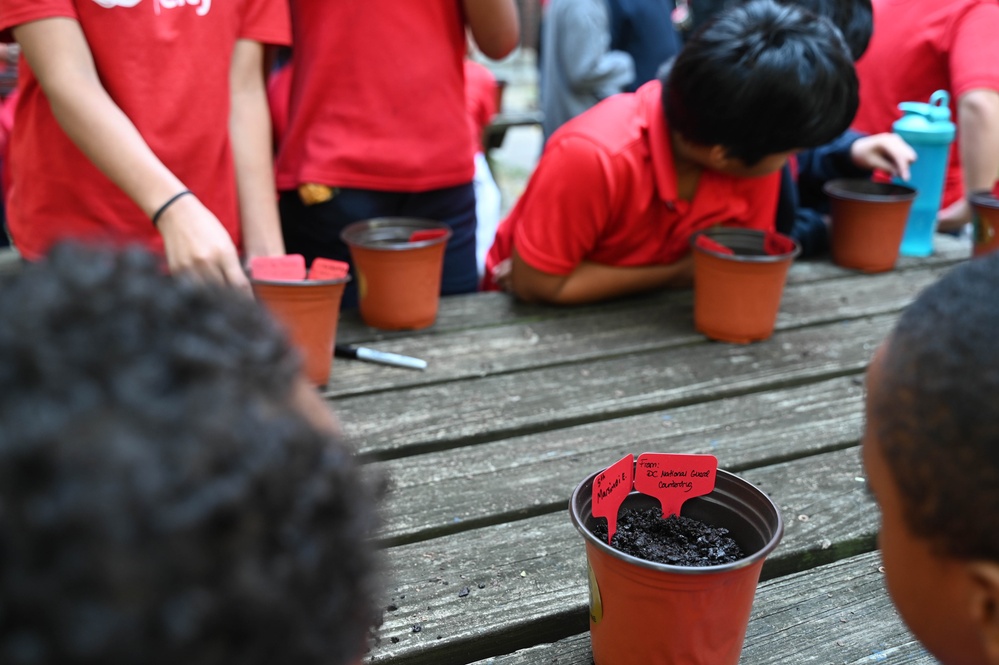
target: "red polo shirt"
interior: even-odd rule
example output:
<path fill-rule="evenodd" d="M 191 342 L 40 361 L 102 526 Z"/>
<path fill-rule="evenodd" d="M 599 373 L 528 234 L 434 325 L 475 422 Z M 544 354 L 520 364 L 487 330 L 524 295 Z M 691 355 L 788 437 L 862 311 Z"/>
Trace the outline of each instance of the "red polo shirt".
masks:
<path fill-rule="evenodd" d="M 869 133 L 887 132 L 901 115 L 897 104 L 906 101 L 928 102 L 932 93 L 939 89 L 950 91 L 952 102 L 952 117 L 956 120 L 956 101 L 970 90 L 983 88 L 999 91 L 999 3 L 994 0 L 906 0 L 873 0 L 875 29 L 868 49 L 856 65 L 860 86 L 860 105 L 853 124 L 854 129 Z M 956 140 L 951 151 L 942 208 L 963 197 L 963 182 Z"/>
<path fill-rule="evenodd" d="M 679 199 L 669 134 L 661 102 L 661 84 L 652 80 L 634 93 L 619 94 L 607 99 L 567 123 L 551 137 L 522 197 L 500 226 L 487 258 L 484 288 L 497 288 L 490 275 L 497 264 L 511 255 L 513 246 L 528 265 L 547 274 L 569 275 L 582 260 L 622 267 L 675 263 L 689 251 L 688 239 L 694 232 L 717 224 L 770 230 L 774 228 L 780 178 L 779 172 L 759 178 L 741 178 L 710 171 L 703 172 L 693 201 Z"/>

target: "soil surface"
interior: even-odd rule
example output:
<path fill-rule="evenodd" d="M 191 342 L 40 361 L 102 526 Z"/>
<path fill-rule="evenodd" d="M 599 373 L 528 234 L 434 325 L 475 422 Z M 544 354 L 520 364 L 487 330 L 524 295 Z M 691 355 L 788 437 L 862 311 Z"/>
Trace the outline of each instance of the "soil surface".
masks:
<path fill-rule="evenodd" d="M 733 562 L 745 556 L 741 549 L 729 535 L 727 529 L 708 525 L 698 520 L 672 515 L 664 519 L 659 508 L 623 512 L 619 517 L 617 529 L 611 545 L 624 553 L 646 560 L 670 565 L 699 567 L 717 565 Z M 606 524 L 602 519 L 593 530 L 595 536 L 605 542 L 607 538 Z"/>

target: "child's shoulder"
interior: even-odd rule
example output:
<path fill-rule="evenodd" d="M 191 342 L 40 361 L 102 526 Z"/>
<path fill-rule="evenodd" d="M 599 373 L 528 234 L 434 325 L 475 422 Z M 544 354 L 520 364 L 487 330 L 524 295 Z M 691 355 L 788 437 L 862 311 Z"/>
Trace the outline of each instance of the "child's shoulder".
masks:
<path fill-rule="evenodd" d="M 663 115 L 659 94 L 659 85 L 657 81 L 644 86 L 634 93 L 619 93 L 603 100 L 583 113 L 573 118 L 557 130 L 548 141 L 552 146 L 573 139 L 581 139 L 591 144 L 593 148 L 609 155 L 617 155 L 633 149 L 637 145 L 647 143 L 650 124 L 660 121 Z"/>

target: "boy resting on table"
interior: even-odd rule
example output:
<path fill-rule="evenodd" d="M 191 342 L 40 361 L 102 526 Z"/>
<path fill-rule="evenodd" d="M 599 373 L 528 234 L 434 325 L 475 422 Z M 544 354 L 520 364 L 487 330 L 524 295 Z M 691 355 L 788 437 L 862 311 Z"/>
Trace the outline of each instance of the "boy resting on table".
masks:
<path fill-rule="evenodd" d="M 995 340 L 999 314 L 995 294 L 999 286 L 999 254 L 964 263 L 925 291 L 904 313 L 888 339 L 876 353 L 868 370 L 867 419 L 861 447 L 869 488 L 880 507 L 882 520 L 879 541 L 889 592 L 902 618 L 925 647 L 945 665 L 994 665 L 999 663 L 999 454 L 999 348 Z"/>
<path fill-rule="evenodd" d="M 718 224 L 773 230 L 782 165 L 796 151 L 828 142 L 847 129 L 857 107 L 857 83 L 850 54 L 840 32 L 828 21 L 800 8 L 757 0 L 720 13 L 685 45 L 669 73 L 634 92 L 611 97 L 566 124 L 551 137 L 522 197 L 499 229 L 487 259 L 484 288 L 504 288 L 525 301 L 573 304 L 600 300 L 657 288 L 688 285 L 693 275 L 688 243 L 693 232 Z"/>
<path fill-rule="evenodd" d="M 359 663 L 369 627 L 374 620 L 375 548 L 369 537 L 376 524 L 376 493 L 361 475 L 350 450 L 337 440 L 331 414 L 301 374 L 300 362 L 277 326 L 253 301 L 225 287 L 197 285 L 190 274 L 176 280 L 164 275 L 153 256 L 133 249 L 125 254 L 77 250 L 64 245 L 0 286 L 0 661 L 6 665 L 98 663 L 218 665 Z"/>

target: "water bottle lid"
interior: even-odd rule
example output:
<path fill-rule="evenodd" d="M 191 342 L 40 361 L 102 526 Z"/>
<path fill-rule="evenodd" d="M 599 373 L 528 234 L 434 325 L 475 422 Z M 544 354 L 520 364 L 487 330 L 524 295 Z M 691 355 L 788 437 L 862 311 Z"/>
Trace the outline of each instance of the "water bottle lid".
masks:
<path fill-rule="evenodd" d="M 917 134 L 921 137 L 947 141 L 952 140 L 955 134 L 955 126 L 951 121 L 951 112 L 949 106 L 950 97 L 948 92 L 944 90 L 937 90 L 931 97 L 929 103 L 917 102 L 902 102 L 897 106 L 905 114 L 893 124 L 893 131 L 902 135 L 911 134 Z"/>

